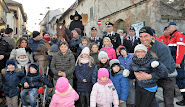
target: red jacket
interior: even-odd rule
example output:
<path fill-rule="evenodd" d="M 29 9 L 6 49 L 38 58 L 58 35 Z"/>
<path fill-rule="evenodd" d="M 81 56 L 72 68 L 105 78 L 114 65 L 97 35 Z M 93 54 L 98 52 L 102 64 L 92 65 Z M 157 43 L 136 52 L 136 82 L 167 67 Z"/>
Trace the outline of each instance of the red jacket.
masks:
<path fill-rule="evenodd" d="M 156 39 L 159 41 L 167 45 L 169 44 L 170 40 L 170 35 L 168 36 L 163 35 L 158 38 Z"/>
<path fill-rule="evenodd" d="M 185 50 L 185 36 L 177 30 L 172 33 L 170 39 L 171 37 L 169 44 L 168 45 L 171 50 L 172 56 L 176 55 L 176 63 L 179 63 L 180 64 L 183 59 Z"/>

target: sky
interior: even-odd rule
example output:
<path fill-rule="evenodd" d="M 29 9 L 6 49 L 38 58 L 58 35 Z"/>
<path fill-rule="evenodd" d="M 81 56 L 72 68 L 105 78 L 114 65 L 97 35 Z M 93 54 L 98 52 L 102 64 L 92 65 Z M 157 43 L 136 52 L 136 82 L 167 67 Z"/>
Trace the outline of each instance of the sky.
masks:
<path fill-rule="evenodd" d="M 23 5 L 24 11 L 27 15 L 28 18 L 27 23 L 27 29 L 32 32 L 32 31 L 41 29 L 39 28 L 40 26 L 39 27 L 40 20 L 41 22 L 48 10 L 46 7 L 50 7 L 50 10 L 54 10 L 60 8 L 64 8 L 66 10 L 76 1 L 78 0 L 13 0 L 16 1 L 22 4 Z M 45 15 L 40 15 L 40 13 L 44 14 Z"/>

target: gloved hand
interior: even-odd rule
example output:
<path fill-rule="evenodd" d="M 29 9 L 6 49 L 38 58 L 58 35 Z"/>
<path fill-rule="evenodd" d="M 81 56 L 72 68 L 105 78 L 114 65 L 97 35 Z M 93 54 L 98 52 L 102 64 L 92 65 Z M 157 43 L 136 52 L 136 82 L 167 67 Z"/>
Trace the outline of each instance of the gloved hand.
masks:
<path fill-rule="evenodd" d="M 131 72 L 127 69 L 124 69 L 123 74 L 124 77 L 128 77 L 130 73 Z"/>
<path fill-rule="evenodd" d="M 159 66 L 159 62 L 157 61 L 153 61 L 151 64 L 152 69 L 153 68 L 157 68 L 155 67 Z"/>

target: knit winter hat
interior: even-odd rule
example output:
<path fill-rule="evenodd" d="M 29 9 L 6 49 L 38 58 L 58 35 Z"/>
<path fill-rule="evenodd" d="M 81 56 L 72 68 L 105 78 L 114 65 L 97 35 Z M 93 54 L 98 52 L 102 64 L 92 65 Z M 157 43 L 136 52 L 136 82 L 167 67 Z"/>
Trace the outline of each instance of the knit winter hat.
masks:
<path fill-rule="evenodd" d="M 125 47 L 126 46 L 119 46 L 118 48 L 119 52 L 123 49 L 126 51 L 127 51 Z"/>
<path fill-rule="evenodd" d="M 134 52 L 135 54 L 138 49 L 142 49 L 143 50 L 147 53 L 147 47 L 146 46 L 142 44 L 138 44 L 134 49 Z"/>
<path fill-rule="evenodd" d="M 15 66 L 16 66 L 15 61 L 14 59 L 10 59 L 8 60 L 7 60 L 6 64 L 7 66 L 11 64 Z"/>
<path fill-rule="evenodd" d="M 67 78 L 63 77 L 62 77 L 58 78 L 58 79 L 55 87 L 58 92 L 63 93 L 68 90 L 69 86 L 69 82 Z"/>
<path fill-rule="evenodd" d="M 118 59 L 112 59 L 109 63 L 109 64 L 111 68 L 115 65 L 120 65 L 120 63 Z"/>
<path fill-rule="evenodd" d="M 153 32 L 151 27 L 147 26 L 145 26 L 141 28 L 139 32 L 139 34 L 142 33 L 147 33 L 151 35 L 152 36 L 153 36 Z"/>
<path fill-rule="evenodd" d="M 25 48 L 18 48 L 20 49 L 16 49 L 17 55 L 18 57 L 22 55 L 26 55 L 25 56 L 27 55 L 26 52 Z"/>
<path fill-rule="evenodd" d="M 82 29 L 78 28 L 73 29 L 80 35 L 81 35 L 81 30 Z"/>
<path fill-rule="evenodd" d="M 37 31 L 33 31 L 32 35 L 33 37 L 34 38 L 38 36 L 39 35 L 41 34 Z"/>
<path fill-rule="evenodd" d="M 98 55 L 98 60 L 99 60 L 105 57 L 106 59 L 110 59 L 108 57 L 108 54 L 104 51 L 100 51 Z"/>
<path fill-rule="evenodd" d="M 31 63 L 29 67 L 29 71 L 30 71 L 30 67 L 32 67 L 36 69 L 38 73 L 39 69 L 39 65 L 36 63 Z"/>
<path fill-rule="evenodd" d="M 86 47 L 82 50 L 81 55 L 84 54 L 85 54 L 89 55 L 90 53 L 90 49 L 87 47 Z"/>
<path fill-rule="evenodd" d="M 109 73 L 107 69 L 105 68 L 100 68 L 98 71 L 98 79 L 100 79 L 102 77 L 109 77 Z"/>

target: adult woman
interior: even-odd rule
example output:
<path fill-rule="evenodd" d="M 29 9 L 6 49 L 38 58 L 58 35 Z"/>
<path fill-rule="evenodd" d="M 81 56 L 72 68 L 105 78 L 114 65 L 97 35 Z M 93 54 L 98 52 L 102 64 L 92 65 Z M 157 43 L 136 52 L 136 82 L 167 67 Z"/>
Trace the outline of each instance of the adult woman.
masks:
<path fill-rule="evenodd" d="M 8 59 L 15 59 L 15 58 L 17 54 L 16 49 L 21 48 L 25 48 L 27 56 L 28 56 L 29 60 L 29 62 L 33 63 L 34 62 L 31 48 L 28 46 L 28 40 L 26 38 L 22 37 L 17 41 L 16 46 L 16 48 L 11 51 L 10 58 Z"/>

